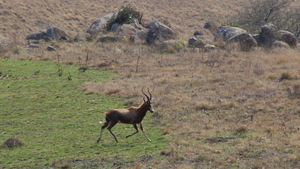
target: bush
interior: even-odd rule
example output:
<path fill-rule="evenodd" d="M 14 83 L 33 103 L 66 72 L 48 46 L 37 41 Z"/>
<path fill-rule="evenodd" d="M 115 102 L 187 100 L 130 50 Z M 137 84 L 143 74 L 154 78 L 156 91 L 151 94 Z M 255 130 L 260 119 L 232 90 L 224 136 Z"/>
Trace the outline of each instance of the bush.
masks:
<path fill-rule="evenodd" d="M 131 5 L 124 6 L 122 6 L 119 10 L 117 16 L 114 18 L 112 18 L 108 25 L 108 29 L 110 30 L 112 25 L 116 23 L 121 24 L 126 24 L 135 23 L 133 22 L 138 21 L 141 25 L 141 19 L 142 21 L 143 14 L 135 10 Z"/>

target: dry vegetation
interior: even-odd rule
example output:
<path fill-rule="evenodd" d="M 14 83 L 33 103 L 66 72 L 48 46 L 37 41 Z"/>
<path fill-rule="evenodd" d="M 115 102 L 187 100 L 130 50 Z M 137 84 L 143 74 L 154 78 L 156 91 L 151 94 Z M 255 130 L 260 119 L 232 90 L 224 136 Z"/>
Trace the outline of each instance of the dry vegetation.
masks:
<path fill-rule="evenodd" d="M 58 56 L 62 62 L 82 65 L 87 64 L 90 68 L 103 69 L 118 72 L 117 76 L 111 81 L 103 83 L 85 83 L 81 88 L 88 93 L 96 93 L 127 98 L 128 106 L 137 105 L 141 102 L 140 91 L 142 87 L 149 87 L 154 97 L 153 107 L 157 112 L 153 117 L 170 140 L 170 145 L 160 153 L 161 158 L 152 158 L 135 163 L 130 167 L 141 168 L 153 167 L 164 168 L 300 168 L 300 154 L 299 150 L 300 140 L 300 66 L 299 50 L 291 50 L 254 51 L 248 52 L 218 50 L 210 52 L 190 53 L 181 52 L 174 54 L 157 54 L 158 49 L 152 46 L 120 43 L 71 43 L 64 44 L 52 42 L 60 48 L 57 52 L 46 52 L 42 47 L 30 53 L 21 48 L 5 52 L 2 57 L 57 61 Z M 18 33 L 19 38 L 47 26 L 57 26 L 73 34 L 78 31 L 85 30 L 95 19 L 120 7 L 123 3 L 116 1 L 109 4 L 103 1 L 38 1 L 22 2 L 14 1 L 0 1 L 2 10 L 0 30 L 2 35 Z M 219 21 L 227 22 L 226 17 L 235 15 L 243 0 L 236 0 L 229 4 L 224 1 L 178 1 L 143 1 L 138 3 L 134 0 L 129 2 L 139 7 L 148 21 L 154 18 L 168 19 L 176 29 L 184 31 L 179 35 L 185 39 L 198 27 L 202 27 L 205 21 L 215 18 Z M 15 14 L 17 9 L 29 9 L 19 17 Z M 19 28 L 11 31 L 15 23 Z M 58 13 L 63 17 L 52 16 Z"/>

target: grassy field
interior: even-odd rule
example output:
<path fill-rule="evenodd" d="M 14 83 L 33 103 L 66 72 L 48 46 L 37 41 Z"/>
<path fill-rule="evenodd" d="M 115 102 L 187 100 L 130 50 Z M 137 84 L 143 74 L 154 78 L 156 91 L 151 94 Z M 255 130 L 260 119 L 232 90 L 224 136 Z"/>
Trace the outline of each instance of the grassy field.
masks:
<path fill-rule="evenodd" d="M 13 60 L 7 59 L 0 59 L 1 74 L 0 85 L 0 94 L 1 104 L 0 108 L 1 142 L 9 138 L 18 138 L 25 142 L 25 146 L 18 148 L 1 148 L 0 159 L 0 166 L 7 168 L 41 168 L 56 167 L 68 164 L 74 168 L 81 167 L 89 168 L 94 165 L 113 168 L 117 166 L 123 166 L 131 162 L 144 158 L 150 158 L 156 151 L 165 147 L 166 142 L 159 129 L 151 118 L 151 116 L 146 116 L 144 124 L 146 130 L 153 142 L 149 143 L 143 135 L 141 134 L 125 139 L 126 135 L 135 131 L 131 125 L 117 125 L 113 130 L 121 142 L 117 145 L 108 131 L 105 131 L 101 142 L 97 145 L 96 143 L 101 125 L 98 121 L 104 121 L 104 112 L 113 108 L 120 108 L 124 107 L 124 99 L 118 98 L 106 97 L 102 95 L 86 93 L 80 89 L 81 84 L 88 81 L 101 82 L 109 79 L 116 74 L 108 71 L 90 70 L 83 72 L 78 71 L 78 66 L 59 64 L 46 61 Z M 63 69 L 63 73 L 59 74 L 59 69 Z"/>

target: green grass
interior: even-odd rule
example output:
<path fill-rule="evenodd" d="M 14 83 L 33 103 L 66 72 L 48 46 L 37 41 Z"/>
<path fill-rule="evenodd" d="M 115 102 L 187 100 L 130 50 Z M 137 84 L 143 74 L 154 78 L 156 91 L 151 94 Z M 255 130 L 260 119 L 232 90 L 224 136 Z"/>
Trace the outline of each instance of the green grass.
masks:
<path fill-rule="evenodd" d="M 0 168 L 43 168 L 56 167 L 64 163 L 70 164 L 73 168 L 99 166 L 110 168 L 114 164 L 121 166 L 150 155 L 165 147 L 167 143 L 162 135 L 162 133 L 151 118 L 150 112 L 146 117 L 143 122 L 145 130 L 152 142 L 148 142 L 141 132 L 125 140 L 125 136 L 134 132 L 132 125 L 119 124 L 112 128 L 120 143 L 115 143 L 114 139 L 107 130 L 104 131 L 102 139 L 99 144 L 96 143 L 101 125 L 98 121 L 104 121 L 104 112 L 111 109 L 124 107 L 125 99 L 109 97 L 95 94 L 87 94 L 80 90 L 81 84 L 88 81 L 102 81 L 109 80 L 115 73 L 107 71 L 89 69 L 84 72 L 78 71 L 79 66 L 51 63 L 53 62 L 40 61 L 0 59 L 0 132 L 0 141 L 3 142 L 9 138 L 18 138 L 26 144 L 22 147 L 10 148 L 1 147 L 0 158 Z M 63 70 L 62 75 L 57 71 L 62 68 Z"/>

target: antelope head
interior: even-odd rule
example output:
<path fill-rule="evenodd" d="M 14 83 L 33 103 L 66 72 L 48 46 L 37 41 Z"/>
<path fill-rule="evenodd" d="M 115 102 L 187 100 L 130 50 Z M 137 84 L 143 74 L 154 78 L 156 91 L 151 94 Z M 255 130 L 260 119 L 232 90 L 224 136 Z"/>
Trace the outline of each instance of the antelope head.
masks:
<path fill-rule="evenodd" d="M 155 111 L 153 110 L 151 105 L 152 95 L 149 90 L 149 87 L 148 90 L 149 96 L 144 93 L 142 88 L 142 93 L 146 96 L 147 100 L 146 101 L 143 97 L 144 102 L 143 105 L 147 107 L 147 111 L 148 110 L 152 113 Z"/>

